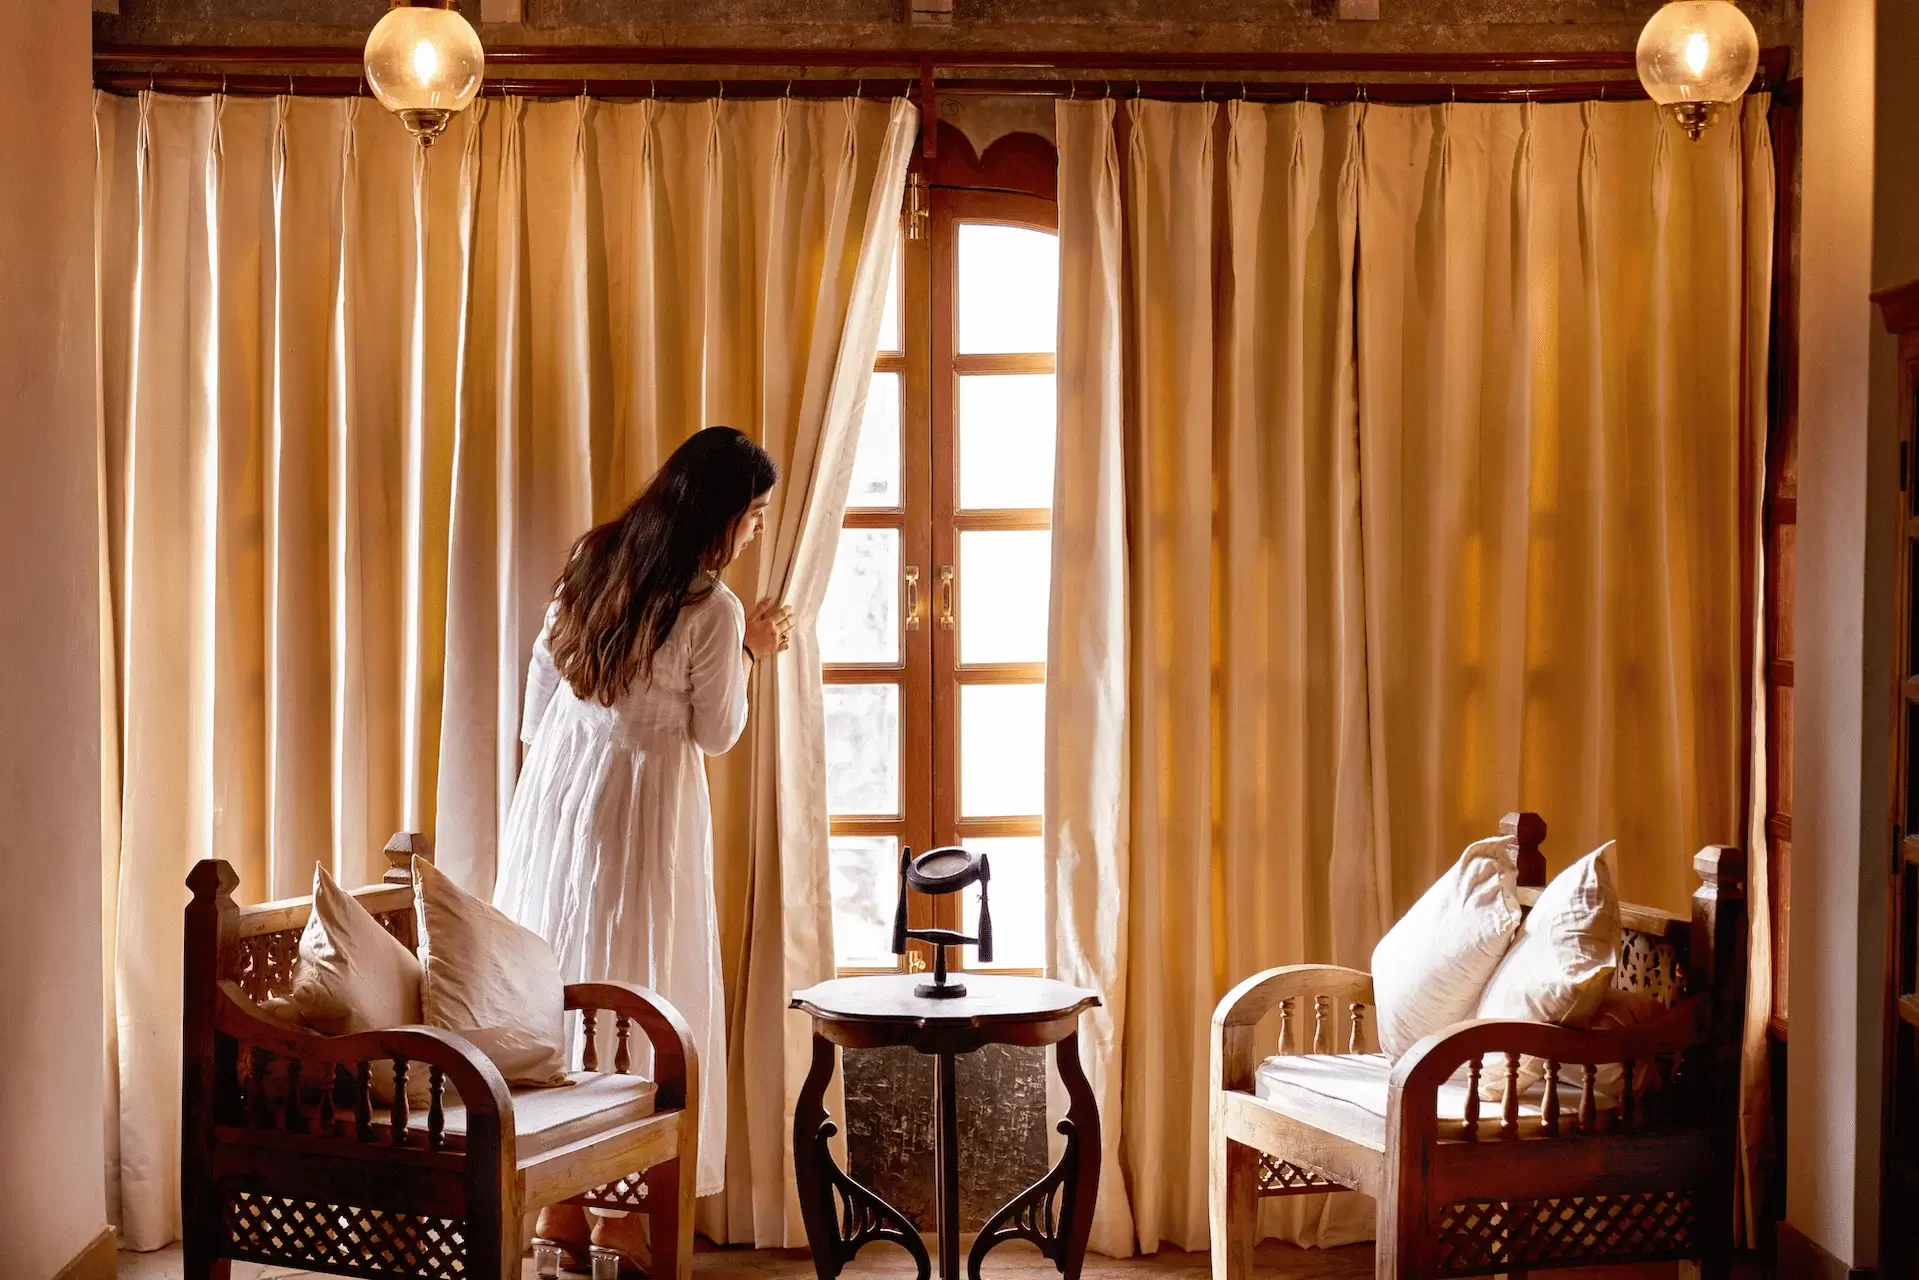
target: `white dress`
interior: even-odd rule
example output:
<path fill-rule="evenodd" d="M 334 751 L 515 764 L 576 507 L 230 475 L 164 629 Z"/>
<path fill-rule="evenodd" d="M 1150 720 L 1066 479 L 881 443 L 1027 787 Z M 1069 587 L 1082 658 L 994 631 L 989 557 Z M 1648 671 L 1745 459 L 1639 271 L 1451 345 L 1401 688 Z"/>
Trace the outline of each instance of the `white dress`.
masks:
<path fill-rule="evenodd" d="M 613 980 L 645 984 L 663 995 L 688 1021 L 699 1050 L 700 1148 L 697 1193 L 705 1196 L 722 1190 L 727 1084 L 723 990 L 714 901 L 709 796 L 702 754 L 723 754 L 738 740 L 748 716 L 743 607 L 724 585 L 716 585 L 708 595 L 684 606 L 666 642 L 655 655 L 651 680 L 639 676 L 615 707 L 578 698 L 556 670 L 548 642 L 555 611 L 550 609 L 530 662 L 521 738 L 529 747 L 511 804 L 493 904 L 552 944 L 567 982 Z M 568 1019 L 569 1060 L 577 1027 Z"/>

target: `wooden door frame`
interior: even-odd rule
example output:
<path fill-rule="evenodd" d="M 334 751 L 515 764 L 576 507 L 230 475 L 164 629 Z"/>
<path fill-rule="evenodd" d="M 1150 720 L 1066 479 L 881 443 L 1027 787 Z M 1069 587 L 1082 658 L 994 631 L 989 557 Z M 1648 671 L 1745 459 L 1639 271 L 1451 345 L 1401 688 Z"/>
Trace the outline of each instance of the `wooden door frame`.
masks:
<path fill-rule="evenodd" d="M 1915 414 L 1919 414 L 1919 280 L 1873 294 L 1887 328 L 1899 341 L 1899 459 L 1898 544 L 1893 613 L 1893 687 L 1885 875 L 1886 927 L 1883 991 L 1885 1030 L 1882 1060 L 1881 1261 L 1889 1280 L 1903 1274 L 1892 1269 L 1903 1255 L 1907 1260 L 1906 1276 L 1919 1275 L 1910 1258 L 1919 1245 L 1919 1230 L 1906 1222 L 1900 1204 L 1919 1203 L 1919 994 L 1915 994 L 1919 945 L 1919 921 L 1905 908 L 1909 882 L 1919 878 L 1919 789 L 1911 786 L 1914 746 L 1911 729 L 1919 714 L 1919 658 L 1915 650 L 1913 573 L 1919 559 L 1919 442 L 1915 441 Z M 1914 1151 L 1900 1152 L 1902 1129 Z"/>
<path fill-rule="evenodd" d="M 997 189 L 934 187 L 931 193 L 931 363 L 932 537 L 935 572 L 935 613 L 940 613 L 943 575 L 959 567 L 959 533 L 977 530 L 1051 530 L 1051 509 L 965 513 L 959 509 L 958 379 L 967 374 L 1056 373 L 1056 355 L 963 355 L 957 351 L 957 235 L 961 223 L 987 223 L 1058 232 L 1057 203 L 1040 195 Z M 963 685 L 1028 684 L 1044 679 L 1044 662 L 964 666 L 960 661 L 957 624 L 950 628 L 937 619 L 933 631 L 933 829 L 939 844 L 957 844 L 968 838 L 1040 835 L 1039 817 L 965 818 L 960 813 L 961 763 L 958 689 Z M 958 929 L 962 905 L 956 896 L 942 901 L 941 926 Z M 964 579 L 953 579 L 955 617 L 964 607 Z"/>

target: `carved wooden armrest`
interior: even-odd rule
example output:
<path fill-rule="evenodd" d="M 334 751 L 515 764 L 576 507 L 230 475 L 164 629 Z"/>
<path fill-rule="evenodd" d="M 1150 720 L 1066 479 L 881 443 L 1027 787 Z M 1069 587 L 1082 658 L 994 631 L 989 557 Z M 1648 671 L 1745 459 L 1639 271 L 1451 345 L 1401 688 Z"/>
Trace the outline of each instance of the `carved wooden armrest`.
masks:
<path fill-rule="evenodd" d="M 509 1088 L 497 1067 L 466 1038 L 440 1028 L 413 1026 L 331 1036 L 271 1019 L 235 982 L 222 981 L 215 1026 L 249 1052 L 248 1060 L 236 1063 L 246 1095 L 242 1114 L 226 1118 L 250 1128 L 275 1128 L 296 1133 L 335 1134 L 348 1118 L 335 1112 L 336 1095 L 344 1084 L 353 1104 L 352 1131 L 363 1143 L 379 1140 L 383 1134 L 374 1121 L 371 1081 L 373 1063 L 392 1062 L 394 1070 L 393 1100 L 386 1107 L 385 1141 L 394 1146 L 418 1145 L 422 1139 L 413 1124 L 406 1085 L 415 1066 L 428 1068 L 429 1102 L 424 1144 L 430 1151 L 445 1148 L 443 1092 L 450 1082 L 466 1110 L 468 1144 L 490 1129 L 510 1151 L 513 1133 L 513 1109 Z M 264 1082 L 274 1057 L 286 1062 L 288 1080 L 284 1100 L 270 1104 Z M 318 1086 L 318 1113 L 309 1117 L 301 1079 Z"/>
<path fill-rule="evenodd" d="M 1388 1130 L 1400 1133 L 1402 1143 L 1438 1138 L 1477 1141 L 1482 1070 L 1487 1055 L 1502 1055 L 1505 1086 L 1500 1103 L 1500 1137 L 1518 1137 L 1521 1058 L 1537 1058 L 1545 1064 L 1544 1091 L 1539 1109 L 1542 1134 L 1558 1136 L 1561 1092 L 1579 1097 L 1577 1130 L 1588 1133 L 1597 1127 L 1594 1076 L 1600 1065 L 1622 1065 L 1618 1118 L 1628 1128 L 1635 1120 L 1635 1065 L 1656 1062 L 1668 1065 L 1661 1077 L 1672 1080 L 1679 1063 L 1711 1041 L 1711 1000 L 1703 995 L 1683 1002 L 1653 1021 L 1621 1029 L 1591 1030 L 1525 1020 L 1479 1019 L 1459 1023 L 1419 1040 L 1396 1064 L 1389 1081 Z M 1438 1086 L 1453 1078 L 1462 1066 L 1467 1067 L 1465 1113 L 1457 1132 L 1443 1132 L 1436 1115 Z"/>
<path fill-rule="evenodd" d="M 1212 1020 L 1212 1088 L 1251 1090 L 1254 1071 L 1262 1057 L 1254 1040 L 1255 1026 L 1276 1009 L 1280 1011 L 1279 1053 L 1295 1048 L 1295 1040 L 1315 1053 L 1362 1052 L 1365 1012 L 1374 1002 L 1372 979 L 1367 972 L 1331 965 L 1289 965 L 1266 970 L 1241 982 L 1220 1001 Z"/>
<path fill-rule="evenodd" d="M 614 1013 L 616 1042 L 613 1064 L 616 1073 L 630 1071 L 629 1028 L 636 1021 L 652 1045 L 654 1057 L 653 1079 L 657 1087 L 656 1107 L 660 1109 L 693 1109 L 698 1099 L 698 1051 L 689 1025 L 670 1003 L 647 988 L 623 982 L 569 983 L 565 989 L 565 1009 L 582 1011 L 582 1068 L 591 1072 L 599 1069 L 597 1013 L 603 1009 Z"/>

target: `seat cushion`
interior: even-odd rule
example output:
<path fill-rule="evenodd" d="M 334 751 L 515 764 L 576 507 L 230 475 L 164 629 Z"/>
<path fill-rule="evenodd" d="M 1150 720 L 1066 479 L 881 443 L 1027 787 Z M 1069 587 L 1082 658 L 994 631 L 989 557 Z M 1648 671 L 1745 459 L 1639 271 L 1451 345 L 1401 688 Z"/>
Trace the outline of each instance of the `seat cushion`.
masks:
<path fill-rule="evenodd" d="M 1255 1095 L 1286 1115 L 1378 1150 L 1384 1150 L 1388 1087 L 1394 1064 L 1385 1054 L 1294 1054 L 1267 1058 L 1255 1075 Z M 1456 1077 L 1438 1087 L 1435 1107 L 1442 1124 L 1449 1120 L 1456 1126 L 1464 1119 L 1467 1090 L 1464 1077 Z M 1522 1135 L 1536 1132 L 1540 1126 L 1544 1089 L 1543 1080 L 1521 1094 L 1519 1117 Z M 1579 1112 L 1579 1088 L 1576 1080 L 1561 1080 L 1559 1097 L 1562 1126 Z M 1479 1127 L 1482 1137 L 1496 1137 L 1501 1121 L 1500 1107 L 1495 1104 L 1481 1105 Z M 1595 1091 L 1595 1103 L 1600 1111 L 1614 1106 L 1611 1096 Z"/>
<path fill-rule="evenodd" d="M 639 1075 L 596 1072 L 575 1072 L 567 1075 L 568 1084 L 546 1088 L 512 1088 L 517 1158 L 522 1162 L 620 1125 L 653 1115 L 657 1084 Z M 464 1135 L 468 1123 L 465 1106 L 452 1104 L 445 1109 L 445 1131 Z"/>

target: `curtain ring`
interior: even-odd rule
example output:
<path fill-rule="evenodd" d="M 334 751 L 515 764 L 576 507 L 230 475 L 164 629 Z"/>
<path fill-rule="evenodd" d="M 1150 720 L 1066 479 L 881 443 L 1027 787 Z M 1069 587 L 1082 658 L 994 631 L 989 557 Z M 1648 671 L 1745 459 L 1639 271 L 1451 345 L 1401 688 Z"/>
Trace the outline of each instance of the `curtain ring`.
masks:
<path fill-rule="evenodd" d="M 1069 102 L 1076 101 L 1076 95 L 1077 81 L 1069 81 Z"/>
<path fill-rule="evenodd" d="M 1301 101 L 1303 105 L 1310 105 L 1311 102 L 1310 93 L 1311 82 L 1304 82 L 1302 85 L 1302 94 Z"/>
<path fill-rule="evenodd" d="M 1247 83 L 1243 79 L 1240 83 L 1241 95 L 1240 101 L 1244 102 L 1248 100 Z"/>
<path fill-rule="evenodd" d="M 1142 86 L 1140 81 L 1136 78 L 1135 85 L 1135 98 L 1138 99 L 1143 96 Z"/>
<path fill-rule="evenodd" d="M 1102 99 L 1110 99 L 1112 95 L 1110 80 L 1103 80 Z"/>

